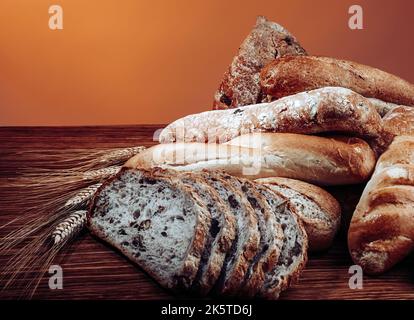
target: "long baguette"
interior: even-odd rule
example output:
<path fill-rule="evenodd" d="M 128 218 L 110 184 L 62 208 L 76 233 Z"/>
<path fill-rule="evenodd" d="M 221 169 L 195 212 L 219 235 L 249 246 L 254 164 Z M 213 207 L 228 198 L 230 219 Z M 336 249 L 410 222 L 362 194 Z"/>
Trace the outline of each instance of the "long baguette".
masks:
<path fill-rule="evenodd" d="M 161 143 L 180 142 L 204 142 L 223 143 L 243 134 L 258 132 L 276 132 L 310 134 L 326 132 L 341 132 L 368 140 L 379 154 L 389 142 L 389 138 L 384 134 L 381 117 L 369 100 L 348 89 L 333 87 L 327 87 L 313 91 L 301 93 L 278 100 L 271 103 L 247 106 L 234 109 L 209 111 L 184 117 L 168 125 L 161 133 L 159 139 Z"/>
<path fill-rule="evenodd" d="M 276 176 L 298 179 L 321 185 L 336 185 L 360 183 L 368 179 L 375 165 L 375 156 L 372 150 L 366 142 L 358 138 L 340 137 L 322 137 L 293 134 L 263 133 L 256 133 L 239 137 L 225 144 L 183 143 L 160 144 L 148 149 L 130 159 L 124 166 L 136 168 L 141 167 L 148 168 L 157 166 L 187 171 L 198 171 L 204 169 L 214 170 L 220 169 L 237 176 L 242 176 L 252 179 Z"/>
<path fill-rule="evenodd" d="M 348 233 L 348 244 L 350 253 L 355 263 L 360 264 L 366 273 L 377 274 L 385 272 L 413 251 L 414 247 L 414 136 L 401 136 L 396 138 L 389 148 L 379 159 L 374 174 L 366 187 L 354 213 Z"/>
<path fill-rule="evenodd" d="M 328 86 L 338 86 L 348 88 L 366 97 L 379 99 L 388 102 L 405 105 L 414 106 L 414 85 L 396 76 L 375 68 L 349 61 L 335 59 L 326 57 L 304 56 L 294 56 L 290 57 L 283 57 L 276 59 L 261 70 L 260 81 L 261 87 L 265 94 L 277 99 L 294 94 L 296 93 Z"/>

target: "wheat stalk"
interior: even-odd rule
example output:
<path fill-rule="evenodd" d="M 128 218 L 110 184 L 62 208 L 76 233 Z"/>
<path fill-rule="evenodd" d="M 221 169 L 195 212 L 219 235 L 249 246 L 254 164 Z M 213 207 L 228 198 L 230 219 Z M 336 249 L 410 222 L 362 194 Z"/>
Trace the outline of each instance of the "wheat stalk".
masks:
<path fill-rule="evenodd" d="M 125 161 L 146 149 L 144 146 L 134 146 L 136 147 L 131 147 L 120 149 L 115 150 L 108 153 L 98 158 L 98 161 L 102 163 L 114 163 L 122 161 Z"/>
<path fill-rule="evenodd" d="M 76 195 L 67 200 L 63 207 L 74 207 L 79 206 L 88 202 L 102 184 L 103 183 L 98 183 L 93 185 L 92 185 L 80 190 Z"/>
<path fill-rule="evenodd" d="M 110 166 L 110 167 L 94 170 L 90 170 L 83 173 L 83 178 L 87 180 L 92 180 L 96 181 L 105 179 L 116 174 L 120 171 L 122 167 L 120 166 Z"/>
<path fill-rule="evenodd" d="M 65 219 L 60 223 L 55 228 L 51 235 L 54 245 L 58 245 L 64 241 L 68 240 L 79 233 L 83 228 L 86 224 L 87 212 L 86 210 L 79 210 L 72 213 Z"/>

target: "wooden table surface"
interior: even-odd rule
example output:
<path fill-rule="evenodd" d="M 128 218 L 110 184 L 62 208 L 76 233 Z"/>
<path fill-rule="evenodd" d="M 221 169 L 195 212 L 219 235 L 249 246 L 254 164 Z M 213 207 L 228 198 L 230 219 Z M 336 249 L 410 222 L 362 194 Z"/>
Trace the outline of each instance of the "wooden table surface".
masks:
<path fill-rule="evenodd" d="M 63 290 L 49 290 L 47 277 L 43 278 L 34 298 L 39 299 L 161 299 L 172 298 L 171 294 L 161 288 L 136 266 L 104 243 L 85 233 L 71 245 L 63 257 L 59 257 L 59 263 L 63 270 Z M 43 151 L 64 150 L 70 153 L 75 149 L 102 149 L 140 145 L 149 146 L 154 144 L 152 137 L 154 132 L 161 125 L 140 125 L 138 126 L 69 127 L 22 127 L 0 128 L 0 182 L 1 190 L 7 190 L 7 181 L 19 172 L 20 167 L 34 161 L 29 153 L 20 152 L 30 150 Z M 414 299 L 414 264 L 412 256 L 389 272 L 379 277 L 364 276 L 363 289 L 350 289 L 348 283 L 350 275 L 347 271 L 352 264 L 348 253 L 343 229 L 333 247 L 324 253 L 310 256 L 307 266 L 299 282 L 282 295 L 281 299 Z M 341 199 L 345 207 L 345 216 L 349 216 L 357 197 L 345 196 L 351 190 L 361 190 L 361 186 L 334 189 L 334 194 Z M 21 208 L 12 205 L 0 206 L 0 224 L 4 224 L 20 214 Z M 0 299 L 12 299 L 19 297 L 19 291 L 12 287 L 0 292 Z M 7 257 L 0 251 L 0 266 L 5 264 Z M 0 236 L 4 236 L 8 229 L 3 227 L 0 231 Z M 0 203 L 4 196 L 4 192 L 0 197 Z"/>

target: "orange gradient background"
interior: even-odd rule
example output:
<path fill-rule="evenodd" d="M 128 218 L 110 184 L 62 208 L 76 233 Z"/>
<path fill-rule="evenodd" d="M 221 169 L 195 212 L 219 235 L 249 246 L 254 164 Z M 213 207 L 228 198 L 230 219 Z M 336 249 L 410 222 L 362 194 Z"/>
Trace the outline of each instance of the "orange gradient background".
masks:
<path fill-rule="evenodd" d="M 412 34 L 414 29 L 414 1 L 408 0 L 391 1 L 369 0 L 364 1 L 328 0 L 283 0 L 228 1 L 218 0 L 157 1 L 109 0 L 0 0 L 0 125 L 73 125 L 166 123 L 184 115 L 210 109 L 213 95 L 223 74 L 241 42 L 253 27 L 257 15 L 261 14 L 283 25 L 297 37 L 309 53 L 344 58 L 381 68 L 414 82 L 414 43 Z M 348 8 L 353 4 L 360 4 L 364 10 L 364 30 L 351 31 L 348 27 Z M 53 31 L 48 28 L 48 7 L 54 4 L 62 5 L 64 13 L 64 30 Z"/>

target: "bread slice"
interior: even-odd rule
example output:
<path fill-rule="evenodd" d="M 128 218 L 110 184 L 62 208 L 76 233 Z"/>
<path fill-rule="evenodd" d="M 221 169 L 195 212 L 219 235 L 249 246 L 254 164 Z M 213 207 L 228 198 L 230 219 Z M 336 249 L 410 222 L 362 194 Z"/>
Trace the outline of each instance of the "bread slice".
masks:
<path fill-rule="evenodd" d="M 184 184 L 189 185 L 194 188 L 200 197 L 207 206 L 211 215 L 211 225 L 196 277 L 192 285 L 192 290 L 202 295 L 206 295 L 211 290 L 218 279 L 227 253 L 229 252 L 236 237 L 237 232 L 236 217 L 231 213 L 231 209 L 228 203 L 221 199 L 217 191 L 211 186 L 207 182 L 205 178 L 208 172 L 184 172 L 179 174 L 179 177 Z"/>
<path fill-rule="evenodd" d="M 225 180 L 231 180 L 233 185 L 238 189 L 242 191 L 255 211 L 257 217 L 259 230 L 261 235 L 260 242 L 260 248 L 249 267 L 247 272 L 240 287 L 239 295 L 246 297 L 252 297 L 256 295 L 264 283 L 266 273 L 275 267 L 283 246 L 284 240 L 284 236 L 281 224 L 277 222 L 276 218 L 271 208 L 261 194 L 256 190 L 259 186 L 255 183 L 246 179 L 239 178 L 235 179 L 229 175 L 224 175 Z"/>
<path fill-rule="evenodd" d="M 324 250 L 330 247 L 339 228 L 341 219 L 341 208 L 337 200 L 326 191 L 319 187 L 299 180 L 277 177 L 272 177 L 254 180 L 257 182 L 262 183 L 279 192 L 289 199 L 290 204 L 295 208 L 304 225 L 309 241 L 309 251 L 319 251 Z"/>
<path fill-rule="evenodd" d="M 258 229 L 258 222 L 253 209 L 243 194 L 235 188 L 232 181 L 224 179 L 225 173 L 216 171 L 210 171 L 205 176 L 207 182 L 217 190 L 221 198 L 229 204 L 232 213 L 235 217 L 237 222 L 237 236 L 230 251 L 226 256 L 219 278 L 214 288 L 215 292 L 220 294 L 235 295 L 238 291 L 251 263 L 259 250 L 260 242 L 260 233 Z"/>
<path fill-rule="evenodd" d="M 225 74 L 217 92 L 215 93 L 213 107 L 215 109 L 225 109 L 252 104 L 264 101 L 259 84 L 259 76 L 262 68 L 275 59 L 280 57 L 294 55 L 303 55 L 307 54 L 294 37 L 288 31 L 278 24 L 267 20 L 265 17 L 259 16 L 257 20 L 254 28 L 240 46 L 238 54 L 234 58 L 228 70 Z"/>
<path fill-rule="evenodd" d="M 136 263 L 164 287 L 177 290 L 189 288 L 195 278 L 205 245 L 211 222 L 210 216 L 207 207 L 193 190 L 179 182 L 171 171 L 170 178 L 156 174 L 158 170 L 124 169 L 119 173 L 105 182 L 97 192 L 93 200 L 88 216 L 88 226 L 92 233 L 118 249 L 131 260 Z"/>
<path fill-rule="evenodd" d="M 264 284 L 259 293 L 258 296 L 269 299 L 277 299 L 282 291 L 286 290 L 292 282 L 296 281 L 301 273 L 307 261 L 308 239 L 303 226 L 293 207 L 289 203 L 286 197 L 264 185 L 257 187 L 257 191 L 262 195 L 273 209 L 277 222 L 281 224 L 284 234 L 285 239 L 279 259 L 275 267 L 266 274 Z"/>

